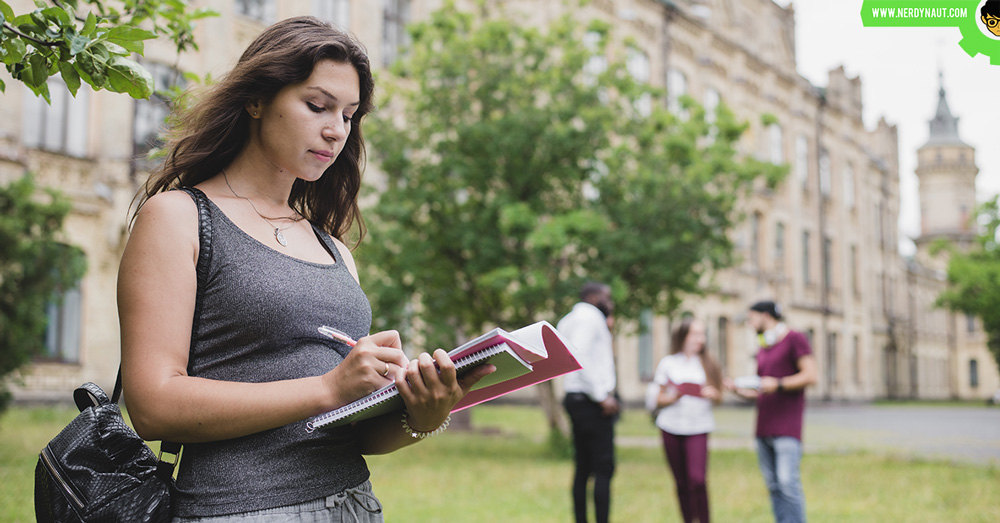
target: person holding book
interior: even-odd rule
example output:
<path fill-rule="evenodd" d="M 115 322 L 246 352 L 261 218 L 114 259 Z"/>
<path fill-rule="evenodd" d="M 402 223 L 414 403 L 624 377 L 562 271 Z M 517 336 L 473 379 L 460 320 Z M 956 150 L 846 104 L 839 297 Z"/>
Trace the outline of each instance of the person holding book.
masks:
<path fill-rule="evenodd" d="M 755 400 L 757 407 L 756 436 L 759 465 L 770 495 L 774 518 L 779 523 L 806 522 L 805 502 L 800 476 L 800 465 L 802 454 L 802 430 L 805 405 L 805 389 L 816 382 L 817 365 L 807 337 L 801 333 L 786 328 L 780 306 L 773 301 L 759 301 L 749 308 L 748 323 L 757 335 L 760 347 L 756 357 L 759 380 L 751 387 L 727 378 L 726 388 L 747 399 Z"/>
<path fill-rule="evenodd" d="M 614 424 L 620 407 L 615 394 L 616 380 L 611 333 L 605 311 L 609 314 L 613 306 L 610 287 L 602 283 L 588 282 L 581 289 L 580 300 L 566 316 L 561 319 L 556 328 L 570 341 L 574 356 L 581 365 L 581 370 L 566 375 L 564 379 L 565 398 L 563 402 L 571 422 L 575 464 L 572 493 L 575 522 L 587 523 L 587 492 L 590 479 L 594 479 L 594 501 L 597 523 L 607 523 L 610 511 L 610 485 L 615 466 L 614 443 Z"/>
<path fill-rule="evenodd" d="M 364 455 L 391 452 L 442 430 L 453 407 L 477 380 L 494 369 L 487 364 L 459 380 L 452 363 L 443 349 L 408 361 L 395 331 L 370 334 L 371 307 L 360 286 L 350 250 L 341 240 L 355 227 L 363 234 L 358 203 L 364 148 L 361 129 L 364 116 L 372 110 L 373 80 L 366 51 L 354 38 L 311 16 L 277 21 L 251 43 L 232 70 L 202 94 L 177 119 L 163 165 L 152 174 L 140 196 L 120 268 L 118 286 L 124 395 L 135 430 L 145 439 L 183 443 L 184 447 L 172 500 L 175 522 L 322 520 L 384 521 L 379 500 L 373 495 Z M 306 431 L 305 418 L 342 406 L 395 381 L 407 410 L 332 430 Z M 329 339 L 316 330 L 326 323 L 357 341 L 355 346 Z"/>
<path fill-rule="evenodd" d="M 707 485 L 708 436 L 715 428 L 712 406 L 721 402 L 722 376 L 718 363 L 706 350 L 706 331 L 704 323 L 692 317 L 685 317 L 671 335 L 670 353 L 660 361 L 656 369 L 647 406 L 656 413 L 655 424 L 660 429 L 663 446 L 669 467 L 673 475 L 683 520 L 687 523 L 695 522 L 708 523 L 710 519 Z"/>

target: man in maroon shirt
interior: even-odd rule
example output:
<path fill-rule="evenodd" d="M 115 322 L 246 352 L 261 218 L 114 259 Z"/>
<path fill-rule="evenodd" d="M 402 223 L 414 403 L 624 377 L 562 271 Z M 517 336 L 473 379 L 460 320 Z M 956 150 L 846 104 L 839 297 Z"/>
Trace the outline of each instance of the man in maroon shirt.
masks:
<path fill-rule="evenodd" d="M 794 522 L 805 522 L 805 504 L 799 472 L 802 453 L 802 430 L 806 387 L 815 383 L 817 374 L 817 365 L 807 338 L 801 333 L 789 330 L 783 322 L 780 308 L 774 301 L 762 301 L 750 306 L 748 322 L 758 335 L 760 346 L 757 356 L 757 373 L 760 377 L 759 387 L 755 389 L 736 387 L 731 380 L 727 380 L 726 387 L 746 399 L 755 399 L 757 404 L 757 416 L 756 433 L 759 464 L 770 494 L 774 516 L 777 523 Z"/>

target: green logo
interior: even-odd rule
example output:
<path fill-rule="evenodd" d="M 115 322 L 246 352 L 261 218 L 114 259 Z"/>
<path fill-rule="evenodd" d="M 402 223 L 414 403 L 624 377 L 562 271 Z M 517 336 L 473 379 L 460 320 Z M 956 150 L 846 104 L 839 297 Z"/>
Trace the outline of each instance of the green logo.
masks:
<path fill-rule="evenodd" d="M 959 44 L 966 53 L 973 57 L 980 53 L 989 56 L 991 65 L 1000 65 L 1000 0 L 864 0 L 861 12 L 864 27 L 959 27 L 962 37 Z"/>

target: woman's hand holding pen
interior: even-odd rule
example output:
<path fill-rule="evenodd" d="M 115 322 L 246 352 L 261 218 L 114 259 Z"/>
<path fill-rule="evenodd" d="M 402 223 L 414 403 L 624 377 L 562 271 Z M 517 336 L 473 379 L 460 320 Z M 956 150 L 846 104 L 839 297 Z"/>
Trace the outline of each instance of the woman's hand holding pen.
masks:
<path fill-rule="evenodd" d="M 396 377 L 399 371 L 406 368 L 410 362 L 402 350 L 400 337 L 397 331 L 391 330 L 373 334 L 359 339 L 344 361 L 323 377 L 323 381 L 333 402 L 331 409 L 339 407 L 365 396 L 391 383 Z"/>

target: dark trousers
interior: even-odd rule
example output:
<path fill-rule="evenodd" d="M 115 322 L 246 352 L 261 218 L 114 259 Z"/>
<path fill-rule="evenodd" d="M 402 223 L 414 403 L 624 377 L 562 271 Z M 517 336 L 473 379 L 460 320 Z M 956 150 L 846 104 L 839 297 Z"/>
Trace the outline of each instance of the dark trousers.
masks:
<path fill-rule="evenodd" d="M 663 444 L 668 463 L 675 479 L 678 498 L 683 518 L 686 523 L 698 522 L 709 523 L 709 510 L 706 477 L 707 477 L 708 435 L 702 434 L 685 436 L 675 435 L 661 431 Z"/>
<path fill-rule="evenodd" d="M 572 491 L 575 519 L 577 523 L 587 523 L 587 491 L 590 478 L 594 477 L 594 495 L 596 518 L 597 523 L 607 523 L 610 510 L 610 482 L 615 468 L 614 447 L 614 418 L 603 415 L 599 404 L 592 401 L 585 394 L 569 393 L 564 400 L 564 406 L 571 420 L 574 446 L 575 470 Z"/>

